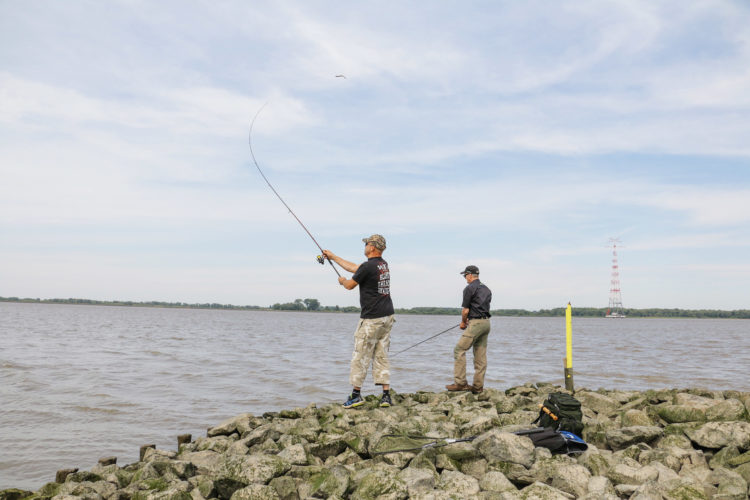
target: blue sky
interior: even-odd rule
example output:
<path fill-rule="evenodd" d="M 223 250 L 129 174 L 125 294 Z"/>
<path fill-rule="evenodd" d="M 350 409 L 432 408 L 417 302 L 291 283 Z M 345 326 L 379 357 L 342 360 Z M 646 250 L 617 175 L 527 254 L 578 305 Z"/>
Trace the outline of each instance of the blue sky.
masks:
<path fill-rule="evenodd" d="M 493 308 L 537 308 L 608 305 L 611 256 L 608 238 L 618 237 L 623 304 L 627 307 L 749 308 L 750 259 L 750 4 L 741 1 L 405 2 L 0 1 L 0 296 L 182 301 L 264 305 L 312 297 L 327 305 L 356 305 L 358 296 L 338 286 L 332 269 L 316 264 L 317 248 L 272 193 L 254 167 L 248 146 L 249 122 L 266 102 L 253 131 L 253 150 L 266 175 L 323 246 L 352 261 L 363 261 L 361 237 L 374 233 L 386 235 L 395 306 L 458 306 L 464 282 L 457 272 L 474 263 L 494 293 Z"/>

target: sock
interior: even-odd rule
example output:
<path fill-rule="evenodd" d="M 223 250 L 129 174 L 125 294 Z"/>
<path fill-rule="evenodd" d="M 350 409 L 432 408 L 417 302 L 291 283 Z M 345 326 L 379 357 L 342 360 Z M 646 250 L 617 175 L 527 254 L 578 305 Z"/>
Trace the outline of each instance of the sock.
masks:
<path fill-rule="evenodd" d="M 360 390 L 358 389 L 353 389 L 352 395 L 353 397 L 360 396 Z"/>
<path fill-rule="evenodd" d="M 388 390 L 384 389 L 383 392 L 384 395 L 389 395 L 389 388 Z"/>

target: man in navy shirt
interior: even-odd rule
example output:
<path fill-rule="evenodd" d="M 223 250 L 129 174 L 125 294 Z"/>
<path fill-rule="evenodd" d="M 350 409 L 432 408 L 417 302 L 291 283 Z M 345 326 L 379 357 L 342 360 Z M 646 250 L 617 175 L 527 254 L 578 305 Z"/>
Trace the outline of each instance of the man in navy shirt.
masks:
<path fill-rule="evenodd" d="M 490 304 L 492 296 L 490 289 L 479 281 L 479 268 L 469 264 L 461 274 L 465 277 L 467 284 L 463 292 L 462 313 L 460 328 L 465 330 L 454 349 L 454 383 L 445 387 L 450 391 L 470 391 L 476 394 L 482 392 L 487 365 L 487 341 L 490 330 Z M 469 348 L 473 348 L 474 362 L 474 376 L 472 385 L 467 385 L 466 370 L 466 352 Z"/>
<path fill-rule="evenodd" d="M 359 286 L 361 313 L 359 322 L 354 335 L 355 345 L 350 367 L 350 381 L 354 391 L 344 404 L 344 408 L 353 408 L 365 404 L 360 392 L 369 366 L 372 362 L 373 376 L 376 385 L 382 385 L 383 389 L 380 406 L 388 408 L 391 404 L 389 378 L 389 367 L 388 352 L 390 344 L 390 333 L 394 320 L 394 310 L 390 294 L 390 277 L 388 263 L 381 258 L 386 246 L 385 238 L 377 233 L 367 238 L 362 238 L 365 245 L 364 253 L 368 260 L 359 265 L 342 259 L 328 250 L 323 251 L 324 256 L 336 263 L 348 272 L 354 273 L 351 279 L 339 277 L 339 283 L 349 290 Z"/>

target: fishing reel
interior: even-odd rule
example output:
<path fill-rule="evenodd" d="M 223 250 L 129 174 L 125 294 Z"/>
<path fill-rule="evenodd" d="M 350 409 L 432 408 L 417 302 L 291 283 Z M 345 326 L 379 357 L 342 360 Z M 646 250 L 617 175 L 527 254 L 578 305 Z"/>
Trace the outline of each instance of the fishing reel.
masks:
<path fill-rule="evenodd" d="M 317 257 L 316 255 L 316 259 L 319 264 L 324 265 L 325 263 L 325 257 L 321 255 L 318 255 Z"/>

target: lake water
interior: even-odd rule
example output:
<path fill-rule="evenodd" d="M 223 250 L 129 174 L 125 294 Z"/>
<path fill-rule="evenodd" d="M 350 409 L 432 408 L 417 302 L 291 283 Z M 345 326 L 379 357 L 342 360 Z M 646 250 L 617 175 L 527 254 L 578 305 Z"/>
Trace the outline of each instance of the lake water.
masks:
<path fill-rule="evenodd" d="M 357 314 L 175 309 L 0 303 L 0 489 L 18 487 L 33 490 L 54 479 L 57 469 L 77 467 L 88 471 L 103 456 L 117 456 L 120 466 L 137 461 L 140 445 L 155 444 L 162 449 L 176 449 L 176 436 L 189 432 L 196 438 L 223 419 L 245 412 L 259 414 L 318 403 L 342 402 L 349 393 L 348 369 Z M 686 387 L 750 391 L 750 320 L 737 320 L 573 318 L 573 359 L 575 388 L 636 389 Z M 551 382 L 563 385 L 564 318 L 491 318 L 486 387 L 502 389 L 528 382 Z M 460 331 L 455 329 L 392 358 L 392 386 L 397 392 L 440 391 L 452 380 L 452 350 Z M 398 352 L 459 322 L 458 316 L 398 316 L 392 332 L 391 354 Z M 379 393 L 369 373 L 363 393 Z"/>

